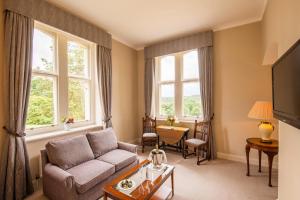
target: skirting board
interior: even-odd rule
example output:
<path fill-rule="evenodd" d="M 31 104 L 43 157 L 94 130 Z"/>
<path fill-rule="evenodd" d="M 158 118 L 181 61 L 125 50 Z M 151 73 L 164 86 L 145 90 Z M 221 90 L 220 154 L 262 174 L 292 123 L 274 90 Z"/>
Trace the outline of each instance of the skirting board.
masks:
<path fill-rule="evenodd" d="M 217 158 L 229 160 L 243 163 L 246 163 L 246 154 L 245 156 L 230 154 L 219 152 L 217 152 Z M 258 167 L 258 159 L 251 158 L 249 159 L 250 165 L 257 165 Z M 268 161 L 264 159 L 261 160 L 261 165 L 264 167 L 268 167 Z M 278 169 L 278 165 L 277 162 L 273 162 L 273 169 Z"/>

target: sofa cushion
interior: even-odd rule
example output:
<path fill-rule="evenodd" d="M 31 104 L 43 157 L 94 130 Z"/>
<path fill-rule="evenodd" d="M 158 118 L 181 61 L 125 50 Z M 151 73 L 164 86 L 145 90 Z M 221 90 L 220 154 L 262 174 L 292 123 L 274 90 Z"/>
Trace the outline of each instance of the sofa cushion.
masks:
<path fill-rule="evenodd" d="M 78 136 L 61 140 L 53 141 L 48 142 L 46 145 L 46 149 L 47 153 L 50 163 L 51 163 L 65 170 L 82 163 L 86 161 L 88 161 L 94 159 L 94 156 L 91 148 L 85 135 L 80 135 L 82 136 Z"/>
<path fill-rule="evenodd" d="M 84 193 L 113 174 L 114 174 L 115 170 L 115 169 L 114 165 L 104 162 L 97 160 L 90 160 L 67 170 L 67 172 L 68 172 L 74 176 L 76 187 L 77 192 L 80 193 Z"/>
<path fill-rule="evenodd" d="M 89 142 L 93 152 L 96 158 L 110 151 L 118 148 L 118 145 L 116 136 L 114 131 L 112 128 L 108 128 L 108 129 L 88 133 L 87 136 Z"/>
<path fill-rule="evenodd" d="M 123 150 L 119 149 L 115 149 L 103 155 L 96 159 L 115 165 L 116 171 L 117 171 L 129 165 L 137 160 L 137 154 Z"/>

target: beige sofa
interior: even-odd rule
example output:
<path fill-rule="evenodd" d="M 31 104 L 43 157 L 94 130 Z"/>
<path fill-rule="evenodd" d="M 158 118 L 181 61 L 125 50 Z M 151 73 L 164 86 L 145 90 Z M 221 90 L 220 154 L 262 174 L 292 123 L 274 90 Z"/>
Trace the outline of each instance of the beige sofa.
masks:
<path fill-rule="evenodd" d="M 41 151 L 43 174 L 43 193 L 49 198 L 55 200 L 73 200 L 78 199 L 91 200 L 99 199 L 103 194 L 102 189 L 105 183 L 106 183 L 123 172 L 138 164 L 137 150 L 137 146 L 128 143 L 118 142 L 112 127 L 101 131 L 93 132 L 83 135 L 56 141 L 52 141 L 46 144 L 46 149 Z"/>

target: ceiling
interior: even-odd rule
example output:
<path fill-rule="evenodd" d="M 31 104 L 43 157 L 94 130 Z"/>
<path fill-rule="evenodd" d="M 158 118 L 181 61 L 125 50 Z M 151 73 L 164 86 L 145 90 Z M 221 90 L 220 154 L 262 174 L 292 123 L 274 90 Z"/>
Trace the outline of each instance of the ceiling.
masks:
<path fill-rule="evenodd" d="M 249 23 L 261 20 L 267 1 L 268 0 L 47 0 L 50 2 L 104 29 L 112 34 L 113 38 L 136 49 L 140 49 L 150 44 L 160 41 L 180 36 L 210 29 L 215 30 L 219 30 Z"/>

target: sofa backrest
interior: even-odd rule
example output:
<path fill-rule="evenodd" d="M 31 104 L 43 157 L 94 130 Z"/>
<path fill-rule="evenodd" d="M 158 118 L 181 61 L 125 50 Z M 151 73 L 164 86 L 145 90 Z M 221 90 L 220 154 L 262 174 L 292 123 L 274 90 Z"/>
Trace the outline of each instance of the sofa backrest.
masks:
<path fill-rule="evenodd" d="M 46 149 L 49 161 L 53 164 L 65 170 L 80 164 L 87 161 L 94 159 L 94 155 L 92 150 L 87 139 L 86 135 L 79 135 L 81 136 L 76 136 L 71 138 L 63 139 L 64 140 L 51 141 L 46 144 Z"/>
<path fill-rule="evenodd" d="M 96 158 L 110 151 L 118 148 L 117 138 L 115 133 L 113 129 L 112 128 L 108 128 L 100 131 L 96 131 L 87 133 L 87 138 L 94 154 L 94 155 Z"/>

